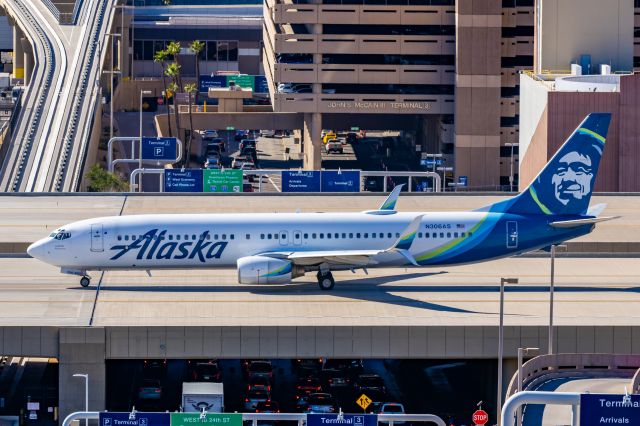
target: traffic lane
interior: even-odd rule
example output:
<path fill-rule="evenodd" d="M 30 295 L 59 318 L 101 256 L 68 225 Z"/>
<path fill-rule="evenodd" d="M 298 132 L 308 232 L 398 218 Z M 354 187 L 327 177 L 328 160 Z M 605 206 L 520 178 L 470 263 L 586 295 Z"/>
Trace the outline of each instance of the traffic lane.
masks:
<path fill-rule="evenodd" d="M 59 269 L 30 258 L 0 257 L 0 308 L 0 322 L 4 326 L 27 326 L 31 325 L 66 326 L 85 326 L 89 325 L 93 303 L 95 299 L 95 291 L 79 291 L 75 287 L 78 283 L 78 277 L 60 274 Z M 97 274 L 96 283 L 101 276 Z"/>
<path fill-rule="evenodd" d="M 513 258 L 480 264 L 455 267 L 437 271 L 403 268 L 370 269 L 368 277 L 362 273 L 336 272 L 336 288 L 329 292 L 320 291 L 312 275 L 297 279 L 290 285 L 237 285 L 237 271 L 233 269 L 218 270 L 154 271 L 151 278 L 142 271 L 115 271 L 106 273 L 96 309 L 95 325 L 119 325 L 131 321 L 135 324 L 153 325 L 208 324 L 213 317 L 219 325 L 316 325 L 320 319 L 323 324 L 341 326 L 347 318 L 354 325 L 451 325 L 452 321 L 457 325 L 494 325 L 499 311 L 499 276 L 519 276 L 522 284 L 507 287 L 505 302 L 506 325 L 544 325 L 548 320 L 548 260 L 536 258 Z M 635 308 L 640 298 L 636 275 L 638 266 L 636 259 L 601 259 L 599 263 L 589 259 L 572 259 L 564 258 L 556 276 L 556 320 L 559 325 L 584 325 L 586 321 L 606 325 L 627 325 L 639 322 L 639 314 Z M 624 275 L 612 277 L 595 270 L 627 270 Z"/>

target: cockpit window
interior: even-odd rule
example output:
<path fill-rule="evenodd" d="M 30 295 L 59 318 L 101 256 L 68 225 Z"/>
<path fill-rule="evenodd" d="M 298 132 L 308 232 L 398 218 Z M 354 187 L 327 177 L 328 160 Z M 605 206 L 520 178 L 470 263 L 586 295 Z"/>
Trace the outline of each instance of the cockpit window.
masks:
<path fill-rule="evenodd" d="M 71 233 L 63 230 L 56 232 L 50 234 L 50 238 L 51 237 L 57 240 L 63 240 L 67 239 L 71 237 Z"/>

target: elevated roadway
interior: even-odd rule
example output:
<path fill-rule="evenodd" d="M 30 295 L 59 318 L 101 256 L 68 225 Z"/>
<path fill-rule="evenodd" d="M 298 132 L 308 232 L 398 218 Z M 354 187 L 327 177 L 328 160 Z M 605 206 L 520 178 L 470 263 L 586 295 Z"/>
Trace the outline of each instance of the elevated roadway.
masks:
<path fill-rule="evenodd" d="M 17 24 L 25 31 L 34 47 L 34 72 L 25 94 L 23 111 L 7 152 L 0 173 L 0 189 L 4 191 L 23 192 L 41 192 L 74 190 L 78 184 L 91 131 L 99 94 L 97 82 L 104 57 L 105 38 L 114 12 L 115 0 L 108 0 L 97 2 L 84 2 L 80 20 L 77 26 L 60 26 L 41 0 L 0 0 L 11 16 L 15 16 Z"/>

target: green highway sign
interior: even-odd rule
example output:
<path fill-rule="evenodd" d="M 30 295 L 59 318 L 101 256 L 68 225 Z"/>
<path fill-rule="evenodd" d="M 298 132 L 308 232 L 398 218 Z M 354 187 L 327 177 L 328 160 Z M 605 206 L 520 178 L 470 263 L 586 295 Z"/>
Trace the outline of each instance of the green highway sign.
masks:
<path fill-rule="evenodd" d="M 207 413 L 202 419 L 200 413 L 171 413 L 170 422 L 171 426 L 213 425 L 218 426 L 242 426 L 242 414 L 234 413 Z"/>
<path fill-rule="evenodd" d="M 203 192 L 243 192 L 243 174 L 242 170 L 232 169 L 227 169 L 219 170 L 213 169 L 215 170 L 204 170 L 203 179 Z"/>
<path fill-rule="evenodd" d="M 358 131 L 361 129 L 358 127 L 351 127 L 351 131 Z"/>
<path fill-rule="evenodd" d="M 235 130 L 235 127 L 233 126 L 227 126 L 226 129 L 227 131 L 231 131 Z"/>
<path fill-rule="evenodd" d="M 238 86 L 242 88 L 249 88 L 253 90 L 255 84 L 255 80 L 253 75 L 241 75 L 233 76 L 229 75 L 227 78 L 227 87 L 233 81 Z"/>

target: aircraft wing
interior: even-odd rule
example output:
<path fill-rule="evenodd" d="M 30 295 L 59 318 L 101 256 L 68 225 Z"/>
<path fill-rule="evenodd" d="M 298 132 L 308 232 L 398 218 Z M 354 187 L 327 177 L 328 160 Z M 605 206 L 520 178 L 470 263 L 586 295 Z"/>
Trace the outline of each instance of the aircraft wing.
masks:
<path fill-rule="evenodd" d="M 278 258 L 291 260 L 294 264 L 307 266 L 325 263 L 341 265 L 348 265 L 356 267 L 362 267 L 378 263 L 371 258 L 382 253 L 397 253 L 401 255 L 414 266 L 418 264 L 409 252 L 423 216 L 422 214 L 415 217 L 392 246 L 386 249 L 376 250 L 352 250 L 318 251 L 282 252 L 274 252 L 261 254 L 267 256 Z"/>

